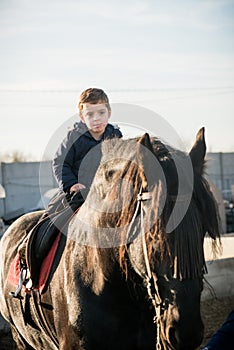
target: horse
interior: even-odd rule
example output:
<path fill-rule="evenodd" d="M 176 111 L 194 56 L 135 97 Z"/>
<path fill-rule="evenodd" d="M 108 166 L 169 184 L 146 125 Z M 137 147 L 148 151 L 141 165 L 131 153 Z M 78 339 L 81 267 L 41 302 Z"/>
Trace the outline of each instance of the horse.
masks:
<path fill-rule="evenodd" d="M 7 277 L 10 266 L 25 235 L 37 222 L 42 214 L 41 212 L 27 213 L 15 221 L 8 229 L 1 241 L 1 259 L 0 310 L 5 319 L 10 323 L 13 336 L 18 349 L 23 350 L 41 349 L 48 350 L 92 350 L 96 349 L 109 350 L 161 350 L 194 350 L 202 343 L 204 331 L 200 310 L 200 302 L 206 268 L 203 245 L 205 235 L 210 236 L 215 248 L 220 240 L 220 221 L 216 203 L 204 174 L 206 146 L 204 132 L 204 128 L 201 128 L 189 153 L 183 152 L 148 134 L 129 139 L 108 140 L 103 142 L 101 161 L 83 205 L 73 216 L 68 224 L 64 226 L 46 288 L 41 292 L 35 287 L 29 291 L 22 289 L 20 298 L 13 298 L 9 294 L 13 289 Z"/>

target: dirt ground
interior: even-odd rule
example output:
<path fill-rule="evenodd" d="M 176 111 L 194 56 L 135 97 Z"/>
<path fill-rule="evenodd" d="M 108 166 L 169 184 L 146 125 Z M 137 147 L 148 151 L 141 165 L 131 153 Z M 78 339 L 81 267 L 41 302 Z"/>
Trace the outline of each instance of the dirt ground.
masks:
<path fill-rule="evenodd" d="M 229 313 L 234 307 L 234 296 L 226 298 L 214 299 L 202 302 L 201 310 L 202 316 L 205 326 L 205 334 L 204 338 L 203 343 L 200 348 L 201 349 L 206 343 L 210 338 L 215 331 L 220 327 L 225 320 Z M 6 323 L 0 318 L 0 350 L 15 350 L 15 347 L 13 345 L 13 341 L 9 334 L 9 331 Z"/>
<path fill-rule="evenodd" d="M 228 315 L 234 307 L 234 296 L 230 296 L 232 297 L 221 298 L 208 300 L 202 302 L 201 309 L 202 318 L 205 325 L 205 334 L 202 346 L 204 346 L 214 333 L 223 323 L 227 317 Z"/>

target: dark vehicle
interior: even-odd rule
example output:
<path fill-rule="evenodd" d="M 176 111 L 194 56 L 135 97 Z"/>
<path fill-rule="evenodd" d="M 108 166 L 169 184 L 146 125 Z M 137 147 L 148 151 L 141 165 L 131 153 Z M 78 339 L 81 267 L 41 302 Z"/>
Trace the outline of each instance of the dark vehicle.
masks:
<path fill-rule="evenodd" d="M 225 208 L 226 218 L 227 233 L 229 233 L 234 232 L 234 207 L 233 203 L 230 203 L 228 207 Z"/>

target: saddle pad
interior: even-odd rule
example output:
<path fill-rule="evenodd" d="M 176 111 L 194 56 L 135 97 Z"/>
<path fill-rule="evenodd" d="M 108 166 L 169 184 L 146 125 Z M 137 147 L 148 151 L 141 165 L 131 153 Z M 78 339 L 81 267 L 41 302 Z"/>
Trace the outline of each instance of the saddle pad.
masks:
<path fill-rule="evenodd" d="M 61 236 L 61 231 L 57 236 L 48 254 L 44 260 L 42 264 L 40 272 L 39 283 L 38 288 L 40 293 L 42 294 L 46 286 L 46 284 L 50 274 L 52 266 Z"/>
<path fill-rule="evenodd" d="M 42 263 L 40 271 L 39 282 L 37 288 L 41 294 L 42 294 L 46 286 L 51 270 L 55 255 L 57 250 L 61 235 L 61 233 L 59 233 L 54 241 L 48 254 Z M 20 266 L 20 258 L 18 253 L 13 260 L 11 264 L 8 272 L 7 279 L 10 284 L 15 287 L 17 287 L 19 282 Z"/>
<path fill-rule="evenodd" d="M 17 286 L 19 282 L 20 264 L 20 257 L 18 253 L 17 254 L 11 263 L 10 267 L 8 271 L 7 280 L 11 285 L 15 287 Z"/>

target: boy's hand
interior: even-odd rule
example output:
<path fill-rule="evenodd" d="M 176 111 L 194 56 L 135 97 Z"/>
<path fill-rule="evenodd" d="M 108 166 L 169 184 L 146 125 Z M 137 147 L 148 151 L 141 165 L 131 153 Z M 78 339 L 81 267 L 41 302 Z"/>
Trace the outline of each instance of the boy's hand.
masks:
<path fill-rule="evenodd" d="M 73 184 L 75 185 L 71 186 L 70 191 L 71 194 L 75 192 L 78 192 L 82 189 L 86 188 L 86 186 L 80 183 L 76 183 L 78 184 Z"/>

